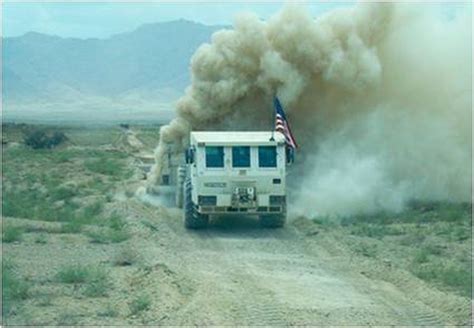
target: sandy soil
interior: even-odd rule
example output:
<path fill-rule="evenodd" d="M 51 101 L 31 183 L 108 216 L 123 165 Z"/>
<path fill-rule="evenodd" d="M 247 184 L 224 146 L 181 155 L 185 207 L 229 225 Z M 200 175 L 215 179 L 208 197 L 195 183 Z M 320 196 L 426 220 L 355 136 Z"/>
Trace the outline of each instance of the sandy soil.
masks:
<path fill-rule="evenodd" d="M 202 231 L 188 231 L 183 227 L 179 210 L 149 207 L 133 199 L 114 204 L 124 213 L 128 213 L 129 228 L 134 236 L 123 245 L 91 245 L 83 235 L 52 235 L 47 245 L 35 245 L 35 252 L 31 252 L 33 241 L 27 239 L 21 243 L 8 245 L 4 255 L 15 259 L 28 279 L 36 282 L 35 297 L 27 301 L 23 313 L 27 314 L 29 323 L 50 324 L 69 318 L 76 324 L 115 324 L 206 325 L 439 325 L 468 323 L 470 303 L 465 299 L 431 289 L 421 281 L 403 272 L 399 272 L 389 266 L 378 266 L 361 258 L 354 258 L 348 250 L 340 249 L 334 236 L 325 236 L 323 232 L 310 234 L 301 220 L 293 221 L 283 229 L 273 230 L 260 229 L 254 219 L 242 217 L 228 218 L 216 218 L 209 229 Z M 75 286 L 63 287 L 51 278 L 62 264 L 75 263 L 99 263 L 110 266 L 113 288 L 107 297 L 87 298 L 75 292 Z M 125 267 L 111 266 L 112 258 L 120 247 L 131 247 L 140 254 L 142 264 Z M 151 300 L 151 308 L 139 315 L 131 315 L 128 306 L 132 298 L 145 293 Z M 106 317 L 101 314 L 109 306 L 119 311 L 116 317 Z M 43 296 L 50 296 L 46 305 Z"/>
<path fill-rule="evenodd" d="M 161 213 L 162 221 L 158 229 L 157 240 L 162 240 L 164 250 L 158 251 L 157 242 L 145 243 L 147 257 L 159 253 L 169 271 L 178 273 L 186 286 L 182 302 L 161 320 L 159 324 L 254 325 L 297 325 L 320 324 L 345 325 L 418 325 L 459 324 L 469 307 L 466 300 L 432 290 L 421 282 L 401 273 L 395 272 L 390 267 L 369 271 L 347 251 L 335 248 L 336 240 L 327 240 L 316 235 L 308 236 L 301 223 L 291 224 L 281 230 L 270 230 L 260 229 L 255 220 L 240 217 L 230 218 L 217 218 L 209 230 L 194 232 L 185 231 L 178 210 L 168 210 Z M 376 278 L 390 275 L 394 283 Z"/>

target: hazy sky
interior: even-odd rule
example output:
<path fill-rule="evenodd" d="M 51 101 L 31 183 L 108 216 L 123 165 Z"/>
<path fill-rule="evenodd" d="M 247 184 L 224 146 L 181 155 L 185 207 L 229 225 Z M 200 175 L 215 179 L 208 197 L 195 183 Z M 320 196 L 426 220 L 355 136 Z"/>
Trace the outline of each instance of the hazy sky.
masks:
<path fill-rule="evenodd" d="M 266 19 L 279 10 L 282 6 L 282 2 L 264 3 L 235 2 L 231 3 L 199 3 L 195 2 L 179 3 L 115 3 L 111 2 L 105 3 L 64 3 L 16 3 L 3 3 L 3 36 L 17 36 L 32 31 L 62 36 L 86 38 L 91 37 L 103 38 L 114 34 L 132 30 L 145 23 L 168 21 L 182 18 L 208 24 L 231 24 L 236 13 L 244 11 L 253 11 L 262 18 Z M 350 5 L 352 2 L 322 2 L 308 1 L 305 5 L 314 16 L 318 15 L 333 8 Z"/>

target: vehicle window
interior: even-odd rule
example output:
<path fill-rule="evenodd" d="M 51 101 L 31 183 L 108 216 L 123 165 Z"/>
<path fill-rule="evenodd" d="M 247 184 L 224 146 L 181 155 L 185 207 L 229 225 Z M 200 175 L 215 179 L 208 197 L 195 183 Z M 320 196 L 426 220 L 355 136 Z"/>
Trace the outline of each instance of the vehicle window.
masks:
<path fill-rule="evenodd" d="M 241 168 L 242 167 L 250 167 L 250 147 L 248 146 L 235 146 L 237 147 L 232 147 L 232 166 Z"/>
<path fill-rule="evenodd" d="M 206 161 L 206 167 L 213 168 L 219 168 L 224 167 L 224 154 L 223 147 L 221 146 L 208 146 L 210 147 L 205 147 Z"/>
<path fill-rule="evenodd" d="M 276 146 L 260 146 L 259 148 L 258 146 L 258 151 L 259 167 L 275 167 L 277 166 L 276 153 Z"/>

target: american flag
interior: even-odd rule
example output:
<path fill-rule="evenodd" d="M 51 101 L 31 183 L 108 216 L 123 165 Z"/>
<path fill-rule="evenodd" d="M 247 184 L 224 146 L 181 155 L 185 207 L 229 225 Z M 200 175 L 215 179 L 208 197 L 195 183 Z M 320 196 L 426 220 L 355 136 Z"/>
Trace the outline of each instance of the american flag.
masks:
<path fill-rule="evenodd" d="M 275 95 L 274 99 L 275 115 L 275 131 L 281 132 L 285 137 L 286 141 L 286 144 L 290 147 L 294 149 L 298 147 L 292 133 L 288 122 L 285 115 L 284 111 L 278 98 Z"/>

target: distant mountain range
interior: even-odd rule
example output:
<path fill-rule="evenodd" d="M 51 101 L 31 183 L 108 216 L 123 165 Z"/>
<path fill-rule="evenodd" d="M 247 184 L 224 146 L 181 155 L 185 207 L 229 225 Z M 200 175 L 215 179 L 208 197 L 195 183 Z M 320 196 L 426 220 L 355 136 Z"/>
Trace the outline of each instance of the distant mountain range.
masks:
<path fill-rule="evenodd" d="M 136 116 L 151 114 L 159 115 L 161 111 L 171 111 L 174 103 L 190 82 L 189 64 L 192 55 L 202 43 L 209 42 L 213 32 L 223 28 L 223 26 L 209 26 L 185 20 L 179 20 L 164 23 L 146 24 L 131 32 L 118 34 L 106 39 L 88 39 L 66 38 L 31 32 L 19 37 L 3 38 L 3 90 L 4 118 L 27 120 L 32 119 L 38 120 L 71 119 L 88 119 L 91 111 L 104 119 L 111 116 L 128 117 L 132 119 Z"/>

